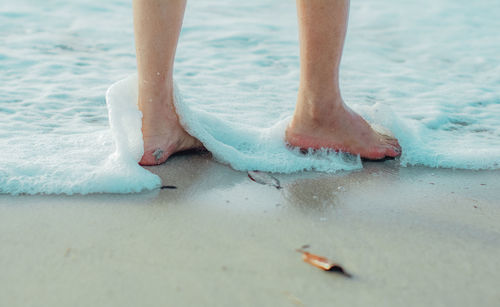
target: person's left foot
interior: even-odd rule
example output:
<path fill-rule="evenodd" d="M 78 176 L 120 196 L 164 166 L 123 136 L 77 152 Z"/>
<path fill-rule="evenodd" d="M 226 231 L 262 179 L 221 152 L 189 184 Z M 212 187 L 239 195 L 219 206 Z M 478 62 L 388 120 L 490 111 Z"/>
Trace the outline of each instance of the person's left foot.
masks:
<path fill-rule="evenodd" d="M 313 118 L 300 110 L 296 110 L 293 118 L 286 131 L 285 140 L 290 147 L 297 147 L 304 150 L 325 148 L 352 154 L 358 155 L 362 158 L 372 160 L 378 160 L 386 158 L 393 158 L 401 155 L 401 148 L 396 138 L 384 135 L 374 130 L 363 118 L 341 102 L 337 104 L 336 108 L 331 111 L 326 111 Z"/>

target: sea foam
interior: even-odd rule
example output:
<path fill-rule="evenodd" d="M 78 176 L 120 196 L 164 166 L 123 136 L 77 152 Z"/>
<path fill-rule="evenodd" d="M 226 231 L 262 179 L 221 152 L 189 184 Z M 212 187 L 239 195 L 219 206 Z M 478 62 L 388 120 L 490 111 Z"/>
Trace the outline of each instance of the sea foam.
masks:
<path fill-rule="evenodd" d="M 359 157 L 327 150 L 321 150 L 304 154 L 297 149 L 291 149 L 286 145 L 284 134 L 289 118 L 283 119 L 266 128 L 257 127 L 223 119 L 217 112 L 208 112 L 196 107 L 204 104 L 204 100 L 192 105 L 185 102 L 177 84 L 175 84 L 175 105 L 182 124 L 190 134 L 199 139 L 218 161 L 229 165 L 235 169 L 243 171 L 255 170 L 272 172 L 289 173 L 307 170 L 314 170 L 328 172 L 359 169 L 362 165 Z M 107 92 L 107 101 L 110 125 L 115 140 L 116 148 L 115 155 L 129 161 L 139 161 L 143 153 L 143 144 L 141 130 L 141 123 L 142 115 L 137 106 L 137 76 L 133 75 L 112 85 Z M 233 109 L 228 105 L 228 110 Z"/>
<path fill-rule="evenodd" d="M 135 103 L 136 87 L 133 77 L 118 83 L 109 90 L 106 103 L 103 95 L 110 84 L 136 71 L 131 6 L 120 0 L 20 1 L 0 3 L 0 193 L 125 193 L 156 189 L 160 184 L 160 178 L 136 164 L 141 155 L 140 114 Z M 373 123 L 387 128 L 398 138 L 403 148 L 400 165 L 473 169 L 500 169 L 500 72 L 498 35 L 500 7 L 493 0 L 424 0 L 417 2 L 390 0 L 352 1 L 346 44 L 341 65 L 341 86 L 345 102 Z M 239 170 L 257 170 L 287 172 L 314 169 L 331 172 L 362 167 L 357 157 L 326 152 L 307 155 L 288 149 L 283 142 L 283 133 L 294 108 L 300 73 L 296 12 L 294 2 L 260 0 L 241 2 L 226 0 L 189 1 L 177 50 L 174 76 L 178 82 L 177 108 L 188 131 L 202 140 L 217 160 Z"/>

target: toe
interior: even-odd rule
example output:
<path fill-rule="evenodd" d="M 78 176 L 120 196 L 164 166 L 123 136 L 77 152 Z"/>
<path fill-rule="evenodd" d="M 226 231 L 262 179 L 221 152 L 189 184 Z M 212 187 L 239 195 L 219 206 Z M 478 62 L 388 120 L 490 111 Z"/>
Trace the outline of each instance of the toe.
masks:
<path fill-rule="evenodd" d="M 386 141 L 386 142 L 397 143 L 398 141 L 395 137 L 383 134 L 381 134 L 379 135 L 383 138 L 382 139 Z"/>
<path fill-rule="evenodd" d="M 365 155 L 361 155 L 361 157 L 370 160 L 379 160 L 384 159 L 387 155 L 386 150 L 387 152 L 386 148 L 382 147 L 376 147 L 371 150 Z"/>
<path fill-rule="evenodd" d="M 397 147 L 389 145 L 385 145 L 387 146 L 382 146 L 375 148 L 365 155 L 361 155 L 362 159 L 374 161 L 380 160 L 382 161 L 388 158 L 394 158 L 400 156 L 401 152 L 400 151 Z"/>
<path fill-rule="evenodd" d="M 401 155 L 401 149 L 399 147 L 395 146 L 387 146 L 385 150 L 385 155 L 388 157 L 397 157 Z"/>
<path fill-rule="evenodd" d="M 393 137 L 387 135 L 383 135 L 383 134 L 381 135 L 384 140 L 384 143 L 393 150 L 399 153 L 400 155 L 401 151 L 401 147 L 397 139 Z"/>
<path fill-rule="evenodd" d="M 396 145 L 398 144 L 398 140 L 393 138 L 389 138 L 385 139 L 385 142 L 389 144 Z"/>

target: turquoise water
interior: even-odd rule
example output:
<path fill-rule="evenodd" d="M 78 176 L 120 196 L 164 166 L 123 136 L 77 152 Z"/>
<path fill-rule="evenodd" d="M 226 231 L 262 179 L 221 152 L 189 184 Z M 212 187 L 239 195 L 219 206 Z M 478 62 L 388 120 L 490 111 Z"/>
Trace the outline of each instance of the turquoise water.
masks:
<path fill-rule="evenodd" d="M 136 69 L 130 1 L 32 1 L 0 2 L 0 193 L 56 193 L 131 192 L 154 188 L 160 184 L 159 178 L 136 165 L 134 155 L 126 150 L 116 151 L 115 140 L 108 121 L 105 92 L 112 83 L 133 74 Z M 341 75 L 341 84 L 346 102 L 371 120 L 392 130 L 403 146 L 401 164 L 474 169 L 495 169 L 500 167 L 500 41 L 498 37 L 500 5 L 497 1 L 417 1 L 353 1 Z M 283 124 L 293 111 L 298 81 L 299 63 L 294 1 L 260 0 L 249 2 L 196 0 L 189 3 L 179 44 L 175 76 L 183 97 L 179 110 L 189 129 L 203 140 L 217 159 L 238 169 L 257 169 L 287 172 L 309 169 L 332 171 L 363 167 L 358 159 L 334 155 L 302 158 L 282 150 L 280 140 Z"/>

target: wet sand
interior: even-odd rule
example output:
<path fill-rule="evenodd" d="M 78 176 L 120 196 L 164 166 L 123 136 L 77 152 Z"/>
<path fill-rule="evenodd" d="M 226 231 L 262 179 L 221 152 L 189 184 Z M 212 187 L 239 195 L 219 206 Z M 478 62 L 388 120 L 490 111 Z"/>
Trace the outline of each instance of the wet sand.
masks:
<path fill-rule="evenodd" d="M 247 175 L 215 162 L 207 154 L 175 157 L 165 165 L 149 169 L 163 177 L 163 183 L 177 188 L 132 195 L 46 196 L 0 196 L 0 306 L 359 306 L 499 306 L 500 299 L 500 171 L 467 171 L 398 166 L 397 162 L 367 163 L 362 171 L 335 174 L 307 173 L 291 175 L 275 175 L 284 187 L 280 189 L 252 182 Z M 303 262 L 295 249 L 307 244 L 310 252 L 325 256 L 341 264 L 354 277 L 349 279 L 337 274 L 324 272 Z"/>

